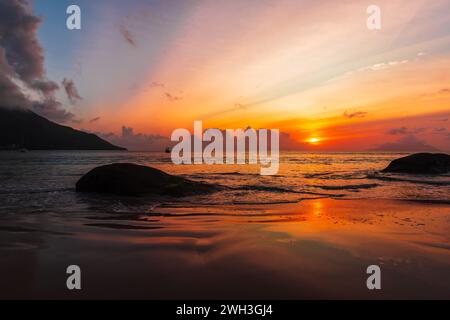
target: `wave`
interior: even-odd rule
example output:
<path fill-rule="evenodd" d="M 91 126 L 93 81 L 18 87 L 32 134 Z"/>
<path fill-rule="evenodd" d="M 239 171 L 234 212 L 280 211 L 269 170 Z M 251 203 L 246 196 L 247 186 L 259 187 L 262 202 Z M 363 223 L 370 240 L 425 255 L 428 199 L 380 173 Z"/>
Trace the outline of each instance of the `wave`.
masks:
<path fill-rule="evenodd" d="M 405 177 L 383 175 L 378 173 L 367 174 L 367 179 L 376 179 L 384 181 L 403 182 L 431 185 L 440 186 L 450 186 L 450 181 L 440 180 L 431 180 L 417 179 L 413 179 Z"/>
<path fill-rule="evenodd" d="M 450 200 L 442 199 L 403 199 L 403 201 L 414 202 L 429 204 L 450 204 Z"/>
<path fill-rule="evenodd" d="M 265 213 L 251 213 L 237 212 L 233 213 L 217 212 L 200 212 L 194 213 L 196 212 L 190 213 L 171 213 L 151 212 L 146 214 L 146 216 L 153 217 L 212 217 L 218 217 L 222 216 L 237 217 L 269 217 L 292 216 L 298 216 L 298 212 L 287 212 Z"/>
<path fill-rule="evenodd" d="M 315 178 L 327 176 L 333 174 L 333 172 L 321 172 L 323 173 L 319 173 L 303 174 L 304 178 Z"/>
<path fill-rule="evenodd" d="M 83 224 L 86 226 L 104 228 L 114 229 L 125 230 L 149 230 L 160 229 L 163 227 L 159 226 L 141 226 L 124 224 L 110 223 L 90 223 L 88 224 Z"/>
<path fill-rule="evenodd" d="M 238 190 L 245 190 L 250 191 L 248 190 L 257 191 L 263 191 L 281 193 L 303 193 L 298 191 L 287 188 L 277 187 L 273 186 L 253 185 L 245 185 L 237 187 L 231 189 Z"/>
<path fill-rule="evenodd" d="M 321 188 L 319 189 L 328 190 L 352 190 L 365 189 L 369 189 L 374 188 L 380 186 L 379 184 L 357 184 L 355 185 L 345 185 L 337 186 L 317 185 L 312 185 L 309 187 Z"/>
<path fill-rule="evenodd" d="M 228 202 L 222 203 L 225 205 L 268 205 L 287 204 L 293 204 L 297 203 L 302 199 L 299 199 L 297 200 L 288 201 L 290 200 L 269 201 L 265 202 L 245 201 L 238 201 Z"/>
<path fill-rule="evenodd" d="M 267 192 L 282 193 L 288 193 L 306 195 L 312 195 L 322 197 L 329 197 L 331 198 L 342 197 L 345 195 L 341 194 L 334 194 L 324 193 L 309 191 L 302 191 L 279 187 L 273 186 L 251 185 L 243 185 L 245 186 L 234 187 L 230 189 L 234 190 L 257 191 Z M 302 200 L 303 199 L 299 199 L 298 201 Z"/>
<path fill-rule="evenodd" d="M 355 172 L 330 172 L 316 173 L 304 174 L 303 177 L 307 179 L 315 179 L 317 178 L 321 180 L 358 180 L 365 179 L 367 175 L 367 171 L 357 171 Z"/>
<path fill-rule="evenodd" d="M 231 176 L 235 175 L 240 176 L 260 176 L 260 174 L 258 173 L 250 173 L 232 172 L 219 172 L 215 173 L 212 173 L 212 175 L 220 175 Z"/>
<path fill-rule="evenodd" d="M 76 189 L 74 188 L 55 188 L 51 189 L 33 189 L 29 190 L 25 189 L 19 190 L 20 189 L 8 190 L 0 190 L 0 194 L 2 195 L 15 194 L 34 194 L 45 193 L 62 192 L 66 192 L 73 191 Z"/>

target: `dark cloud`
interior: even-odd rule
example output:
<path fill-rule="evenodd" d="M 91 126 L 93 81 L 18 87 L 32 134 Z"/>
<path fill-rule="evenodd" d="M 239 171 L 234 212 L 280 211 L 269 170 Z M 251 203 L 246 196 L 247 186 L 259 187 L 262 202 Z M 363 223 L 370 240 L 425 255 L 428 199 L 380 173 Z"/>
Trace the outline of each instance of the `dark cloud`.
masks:
<path fill-rule="evenodd" d="M 52 81 L 42 80 L 34 80 L 32 84 L 32 88 L 36 90 L 40 91 L 45 98 L 50 98 L 54 95 L 55 91 L 59 89 L 59 87 L 57 83 Z"/>
<path fill-rule="evenodd" d="M 137 47 L 137 44 L 135 40 L 134 36 L 129 29 L 128 29 L 123 25 L 121 25 L 119 29 L 120 31 L 120 32 L 127 43 L 134 47 Z"/>
<path fill-rule="evenodd" d="M 342 116 L 348 119 L 358 118 L 362 118 L 366 116 L 367 116 L 367 112 L 360 111 L 356 112 L 350 113 L 347 111 L 346 110 Z"/>
<path fill-rule="evenodd" d="M 56 83 L 46 78 L 44 67 L 44 57 L 43 50 L 39 43 L 36 34 L 42 19 L 31 14 L 29 3 L 25 0 L 0 0 L 0 99 L 1 107 L 12 108 L 24 108 L 33 110 L 55 121 L 65 122 L 73 119 L 74 115 L 64 110 L 55 97 L 55 91 L 59 88 Z"/>
<path fill-rule="evenodd" d="M 2 46 L 6 51 L 6 57 L 9 63 L 20 78 L 20 79 L 29 84 L 34 80 L 41 78 L 44 72 L 43 63 L 44 60 L 43 51 L 36 38 L 36 32 L 41 22 L 41 19 L 31 14 L 25 4 L 25 1 L 13 0 L 0 0 L 0 31 Z"/>
<path fill-rule="evenodd" d="M 96 117 L 92 119 L 89 121 L 89 123 L 93 123 L 97 122 L 102 118 L 98 117 Z"/>
<path fill-rule="evenodd" d="M 6 59 L 5 53 L 5 49 L 2 47 L 0 47 L 0 102 L 2 107 L 8 107 L 13 108 L 22 107 L 24 108 L 29 106 L 29 101 L 22 92 L 20 88 L 11 80 L 13 74 L 12 67 L 8 63 Z"/>
<path fill-rule="evenodd" d="M 82 97 L 80 96 L 73 80 L 64 78 L 61 84 L 62 84 L 64 88 L 66 93 L 69 100 L 72 104 L 75 104 L 77 101 L 82 100 Z"/>
<path fill-rule="evenodd" d="M 379 146 L 374 150 L 379 151 L 388 151 L 416 152 L 420 151 L 435 152 L 440 150 L 428 144 L 424 141 L 417 138 L 413 135 L 408 135 L 404 137 L 397 141 L 385 143 Z"/>
<path fill-rule="evenodd" d="M 399 127 L 397 128 L 393 128 L 388 131 L 387 134 L 392 135 L 410 135 L 419 134 L 424 132 L 428 129 L 426 128 L 411 128 L 403 127 Z"/>
<path fill-rule="evenodd" d="M 53 99 L 49 99 L 41 102 L 34 102 L 31 109 L 39 114 L 46 115 L 44 116 L 48 118 L 53 120 L 57 122 L 65 122 L 69 121 L 77 123 L 75 119 L 73 114 L 63 109 L 61 103 Z"/>

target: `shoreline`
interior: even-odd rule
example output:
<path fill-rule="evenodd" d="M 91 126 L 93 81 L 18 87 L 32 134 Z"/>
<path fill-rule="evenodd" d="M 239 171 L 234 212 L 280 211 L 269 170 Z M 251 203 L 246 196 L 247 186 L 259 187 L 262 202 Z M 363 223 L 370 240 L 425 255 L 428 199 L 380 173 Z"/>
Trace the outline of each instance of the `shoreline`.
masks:
<path fill-rule="evenodd" d="M 78 216 L 62 216 L 56 215 L 2 217 L 2 228 L 0 232 L 0 250 L 5 262 L 0 267 L 0 272 L 8 277 L 1 283 L 0 298 L 67 299 L 197 299 L 300 299 L 317 298 L 338 299 L 342 298 L 379 299 L 450 298 L 450 284 L 442 283 L 450 267 L 450 207 L 446 204 L 415 203 L 399 200 L 314 199 L 296 204 L 208 207 L 174 207 L 166 206 L 154 209 L 154 213 L 95 213 Z M 83 269 L 84 289 L 76 294 L 65 289 L 65 267 L 76 263 Z M 383 290 L 376 292 L 365 289 L 365 268 L 372 264 L 380 264 L 383 274 Z"/>

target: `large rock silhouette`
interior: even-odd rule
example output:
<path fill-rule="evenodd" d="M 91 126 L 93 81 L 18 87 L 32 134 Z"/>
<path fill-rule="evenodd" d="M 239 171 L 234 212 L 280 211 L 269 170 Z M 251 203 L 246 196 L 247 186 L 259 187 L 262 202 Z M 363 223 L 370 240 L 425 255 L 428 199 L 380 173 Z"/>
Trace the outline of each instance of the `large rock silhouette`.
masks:
<path fill-rule="evenodd" d="M 392 161 L 382 172 L 400 173 L 421 174 L 441 174 L 450 172 L 450 155 L 446 154 L 438 153 L 417 153 L 401 158 Z"/>
<path fill-rule="evenodd" d="M 158 195 L 179 196 L 185 196 L 199 194 L 209 193 L 219 190 L 217 186 L 199 182 L 195 182 L 184 178 L 171 175 L 154 168 L 128 163 L 118 163 L 98 167 L 85 174 L 76 184 L 76 188 L 77 192 L 90 192 L 105 193 L 117 195 L 128 196 Z"/>

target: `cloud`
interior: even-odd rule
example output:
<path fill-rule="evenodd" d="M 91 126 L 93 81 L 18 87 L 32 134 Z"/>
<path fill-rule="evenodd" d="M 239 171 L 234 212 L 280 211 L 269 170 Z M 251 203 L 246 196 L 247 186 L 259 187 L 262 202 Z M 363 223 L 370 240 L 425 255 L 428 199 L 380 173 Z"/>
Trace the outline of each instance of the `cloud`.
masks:
<path fill-rule="evenodd" d="M 428 99 L 445 98 L 449 95 L 450 95 L 450 88 L 446 87 L 441 88 L 441 89 L 426 93 L 422 95 L 423 100 L 424 99 Z"/>
<path fill-rule="evenodd" d="M 247 109 L 247 106 L 241 103 L 235 103 L 235 107 L 238 109 L 242 109 L 243 110 Z"/>
<path fill-rule="evenodd" d="M 121 25 L 119 29 L 121 34 L 126 42 L 132 46 L 137 48 L 137 44 L 134 36 L 129 29 L 128 29 L 123 25 Z"/>
<path fill-rule="evenodd" d="M 388 130 L 387 134 L 392 135 L 410 135 L 422 133 L 426 131 L 428 129 L 426 128 L 420 127 L 422 128 L 411 128 L 403 127 L 399 127 L 397 128 L 393 128 L 389 130 Z"/>
<path fill-rule="evenodd" d="M 23 108 L 35 111 L 46 117 L 59 122 L 65 122 L 73 119 L 75 115 L 63 109 L 61 104 L 55 99 L 55 91 L 60 88 L 56 83 L 46 78 L 44 67 L 44 54 L 37 38 L 37 30 L 42 20 L 30 12 L 30 6 L 26 0 L 0 0 L 0 106 L 7 108 Z"/>
<path fill-rule="evenodd" d="M 392 60 L 394 61 L 382 62 L 378 63 L 360 68 L 361 69 L 358 69 L 359 72 L 364 71 L 370 70 L 372 71 L 376 71 L 388 69 L 392 67 L 408 63 L 410 61 L 408 60 Z"/>
<path fill-rule="evenodd" d="M 399 140 L 394 142 L 390 142 L 382 144 L 373 150 L 382 151 L 389 151 L 416 152 L 420 151 L 435 152 L 440 150 L 428 144 L 424 141 L 418 139 L 413 135 L 408 135 L 403 137 Z"/>
<path fill-rule="evenodd" d="M 346 110 L 343 114 L 343 117 L 348 118 L 346 119 L 361 118 L 366 117 L 368 113 L 366 112 L 360 111 L 352 113 L 350 113 L 347 111 Z"/>
<path fill-rule="evenodd" d="M 156 82 L 158 81 L 154 81 L 148 86 L 152 88 L 161 87 L 165 87 L 165 84 L 164 83 Z"/>
<path fill-rule="evenodd" d="M 45 100 L 42 102 L 37 102 L 33 104 L 32 109 L 39 114 L 41 114 L 48 118 L 53 120 L 57 122 L 66 122 L 70 121 L 75 123 L 80 121 L 77 121 L 72 113 L 67 111 L 63 109 L 61 103 L 53 99 Z"/>
<path fill-rule="evenodd" d="M 32 88 L 36 89 L 36 90 L 40 91 L 45 98 L 51 98 L 55 91 L 59 89 L 59 88 L 58 84 L 52 81 L 51 81 L 36 80 L 32 82 Z"/>
<path fill-rule="evenodd" d="M 82 119 L 81 119 L 73 119 L 72 118 L 71 123 L 78 125 L 79 125 L 84 122 L 83 121 Z"/>
<path fill-rule="evenodd" d="M 62 84 L 64 88 L 66 93 L 69 100 L 72 104 L 74 104 L 78 101 L 83 99 L 82 98 L 79 94 L 77 89 L 73 81 L 74 80 L 64 78 L 61 84 Z"/>
<path fill-rule="evenodd" d="M 129 150 L 140 151 L 159 151 L 163 152 L 168 146 L 172 146 L 175 144 L 168 139 L 170 138 L 159 135 L 136 133 L 134 133 L 134 129 L 131 127 L 123 126 L 121 134 L 119 135 L 112 133 L 93 132 L 101 137 L 106 140 L 116 145 L 120 146 L 125 147 Z"/>
<path fill-rule="evenodd" d="M 122 137 L 125 138 L 135 137 L 134 136 L 133 128 L 129 127 L 127 127 L 123 126 L 122 129 Z"/>
<path fill-rule="evenodd" d="M 97 122 L 102 118 L 98 117 L 96 117 L 92 119 L 89 121 L 89 123 L 93 123 Z"/>
<path fill-rule="evenodd" d="M 450 139 L 450 130 L 446 129 L 448 128 L 440 127 L 442 128 L 437 128 L 433 129 L 432 133 L 435 134 L 442 135 L 446 137 L 448 139 Z"/>
<path fill-rule="evenodd" d="M 387 133 L 391 135 L 398 135 L 407 134 L 408 130 L 406 127 L 401 127 L 399 128 L 394 128 L 390 129 Z"/>
<path fill-rule="evenodd" d="M 167 92 L 166 91 L 165 96 L 169 101 L 174 102 L 182 99 L 182 97 L 177 96 Z"/>
<path fill-rule="evenodd" d="M 117 134 L 110 132 L 93 132 L 85 130 L 84 131 L 95 134 L 108 141 L 113 144 L 126 148 L 132 151 L 155 151 L 164 152 L 167 147 L 172 147 L 178 143 L 176 142 L 172 142 L 169 137 L 156 134 L 149 134 L 135 133 L 132 127 L 123 126 L 121 130 L 121 134 Z M 288 133 L 284 132 L 280 132 L 280 150 L 316 150 L 317 148 L 313 145 L 302 142 L 295 139 Z M 223 135 L 225 135 L 225 130 L 221 130 Z M 208 145 L 205 141 L 204 146 Z M 270 140 L 269 142 L 269 148 L 270 146 Z"/>

